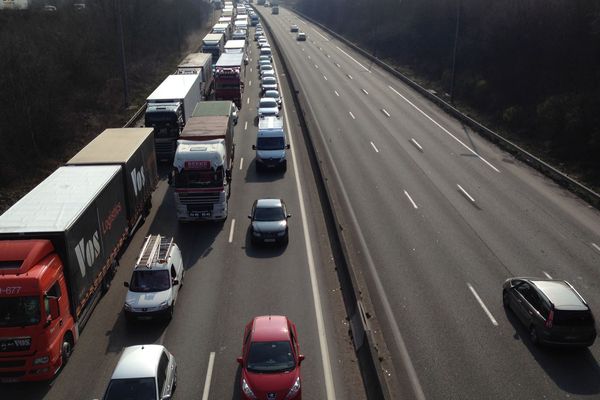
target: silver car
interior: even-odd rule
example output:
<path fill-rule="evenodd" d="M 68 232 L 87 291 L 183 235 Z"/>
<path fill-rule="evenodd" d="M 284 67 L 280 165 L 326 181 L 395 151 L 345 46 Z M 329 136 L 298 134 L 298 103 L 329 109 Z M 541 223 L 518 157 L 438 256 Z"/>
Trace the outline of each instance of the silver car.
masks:
<path fill-rule="evenodd" d="M 102 400 L 118 400 L 132 398 L 154 400 L 170 399 L 175 390 L 177 382 L 177 368 L 174 356 L 162 345 L 147 344 L 127 347 L 124 350 L 114 371 Z"/>
<path fill-rule="evenodd" d="M 277 78 L 268 76 L 261 79 L 261 89 L 263 93 L 267 90 L 277 90 L 278 88 Z"/>
<path fill-rule="evenodd" d="M 273 98 L 277 103 L 279 108 L 281 108 L 282 104 L 282 99 L 280 95 L 278 90 L 267 90 L 263 95 L 264 98 Z"/>
<path fill-rule="evenodd" d="M 264 117 L 269 116 L 279 117 L 279 107 L 276 100 L 272 98 L 263 97 L 259 100 L 258 111 L 258 115 L 260 119 Z"/>

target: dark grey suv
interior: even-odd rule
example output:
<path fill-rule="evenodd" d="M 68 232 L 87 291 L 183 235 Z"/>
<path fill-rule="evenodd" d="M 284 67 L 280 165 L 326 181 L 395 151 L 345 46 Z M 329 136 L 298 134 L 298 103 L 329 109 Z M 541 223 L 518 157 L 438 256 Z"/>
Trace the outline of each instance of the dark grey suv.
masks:
<path fill-rule="evenodd" d="M 575 346 L 591 346 L 597 336 L 594 318 L 588 305 L 581 295 L 567 281 L 544 279 L 515 277 L 506 280 L 503 286 L 503 303 L 505 307 L 513 311 L 518 318 L 528 329 L 531 341 L 535 344 L 545 344 Z"/>

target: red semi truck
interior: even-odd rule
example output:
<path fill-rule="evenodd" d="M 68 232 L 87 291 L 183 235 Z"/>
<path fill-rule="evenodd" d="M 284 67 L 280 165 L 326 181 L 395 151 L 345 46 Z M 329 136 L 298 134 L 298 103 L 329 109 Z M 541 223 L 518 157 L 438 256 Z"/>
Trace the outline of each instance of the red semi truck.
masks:
<path fill-rule="evenodd" d="M 240 109 L 242 105 L 242 94 L 244 90 L 245 67 L 244 62 L 244 54 L 231 54 L 224 53 L 220 57 L 216 64 L 214 73 L 215 91 L 215 100 L 232 100 Z"/>

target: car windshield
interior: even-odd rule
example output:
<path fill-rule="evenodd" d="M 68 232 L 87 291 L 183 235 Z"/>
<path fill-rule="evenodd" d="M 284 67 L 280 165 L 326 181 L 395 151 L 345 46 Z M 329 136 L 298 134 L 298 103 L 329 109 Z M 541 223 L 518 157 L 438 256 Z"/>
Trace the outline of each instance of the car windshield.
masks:
<path fill-rule="evenodd" d="M 254 221 L 280 221 L 285 219 L 285 215 L 281 207 L 257 207 L 255 210 Z"/>
<path fill-rule="evenodd" d="M 270 91 L 266 91 L 264 95 L 266 97 L 276 99 L 276 100 L 279 99 L 279 95 L 277 91 L 276 91 L 268 90 Z"/>
<path fill-rule="evenodd" d="M 110 381 L 108 388 L 103 400 L 156 400 L 157 398 L 156 387 L 154 378 L 133 378 L 131 379 L 114 379 Z"/>
<path fill-rule="evenodd" d="M 275 77 L 271 77 L 267 76 L 263 78 L 262 81 L 265 84 L 272 84 L 276 83 L 276 81 Z"/>
<path fill-rule="evenodd" d="M 253 342 L 250 347 L 246 369 L 252 372 L 275 373 L 289 371 L 295 369 L 295 361 L 289 341 L 275 341 L 271 342 Z"/>
<path fill-rule="evenodd" d="M 270 99 L 261 99 L 260 102 L 260 107 L 263 108 L 273 108 L 277 107 L 277 103 L 274 99 L 268 98 Z"/>
<path fill-rule="evenodd" d="M 4 297 L 0 298 L 0 326 L 5 327 L 27 326 L 39 324 L 40 320 L 40 302 L 38 296 L 22 296 L 18 297 Z"/>
<path fill-rule="evenodd" d="M 129 289 L 134 292 L 156 292 L 168 290 L 170 287 L 171 282 L 170 275 L 168 270 L 137 270 L 133 273 Z"/>
<path fill-rule="evenodd" d="M 261 137 L 257 139 L 257 144 L 256 146 L 258 150 L 280 150 L 284 149 L 285 145 L 283 137 Z"/>

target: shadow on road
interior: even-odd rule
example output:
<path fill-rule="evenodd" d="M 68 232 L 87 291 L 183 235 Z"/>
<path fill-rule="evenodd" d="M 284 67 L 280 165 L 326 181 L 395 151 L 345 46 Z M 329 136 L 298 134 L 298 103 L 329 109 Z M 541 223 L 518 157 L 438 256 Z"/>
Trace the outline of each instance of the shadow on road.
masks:
<path fill-rule="evenodd" d="M 256 170 L 256 163 L 255 158 L 248 166 L 246 169 L 245 182 L 248 183 L 256 182 L 261 183 L 266 183 L 284 179 L 286 172 L 281 169 L 271 169 L 273 170 L 262 169 L 259 171 Z"/>
<path fill-rule="evenodd" d="M 570 394 L 579 395 L 596 395 L 600 393 L 600 366 L 588 348 L 560 348 L 540 346 L 533 345 L 529 339 L 529 335 L 527 330 L 512 311 L 505 309 L 506 318 L 512 325 L 515 330 L 513 338 L 522 342 L 546 373 L 556 384 L 562 390 Z"/>
<path fill-rule="evenodd" d="M 232 400 L 237 400 L 241 399 L 240 385 L 241 377 L 241 366 L 238 365 L 233 384 L 233 391 Z"/>
<path fill-rule="evenodd" d="M 117 320 L 111 330 L 106 331 L 106 336 L 109 336 L 109 341 L 105 353 L 119 353 L 124 348 L 128 346 L 157 343 L 168 325 L 166 320 L 134 321 L 129 322 L 126 320 L 123 312 L 121 312 Z"/>
<path fill-rule="evenodd" d="M 287 248 L 287 244 L 282 245 L 280 244 L 253 244 L 251 234 L 249 226 L 246 231 L 245 245 L 244 249 L 248 257 L 257 258 L 272 258 L 280 256 L 284 253 Z"/>

